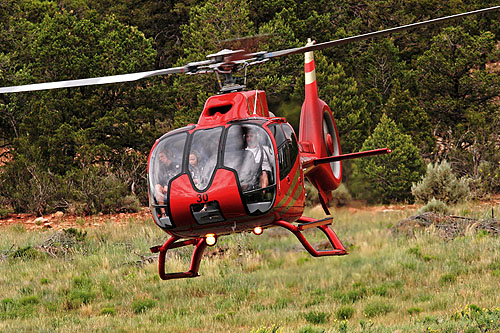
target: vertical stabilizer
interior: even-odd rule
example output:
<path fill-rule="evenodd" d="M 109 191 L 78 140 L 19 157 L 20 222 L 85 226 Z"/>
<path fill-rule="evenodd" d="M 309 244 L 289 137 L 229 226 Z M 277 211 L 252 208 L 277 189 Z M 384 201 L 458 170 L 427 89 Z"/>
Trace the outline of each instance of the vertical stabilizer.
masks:
<path fill-rule="evenodd" d="M 306 98 L 309 98 L 313 100 L 318 99 L 318 89 L 317 85 L 316 76 L 314 56 L 313 51 L 304 53 L 305 57 L 304 67 L 305 73 L 305 92 Z M 306 46 L 310 46 L 314 44 L 314 41 L 312 41 L 309 38 Z"/>
<path fill-rule="evenodd" d="M 305 99 L 301 109 L 299 139 L 302 147 L 302 157 L 304 161 L 332 156 L 341 155 L 340 142 L 338 134 L 331 110 L 326 103 L 319 98 L 318 91 L 318 87 L 316 77 L 315 64 L 313 52 L 306 52 L 304 65 L 305 75 Z M 331 198 L 331 191 L 335 189 L 340 185 L 341 179 L 341 161 L 337 162 L 315 166 L 306 170 L 305 175 L 318 190 L 322 199 L 322 205 L 328 215 L 328 210 L 326 206 L 327 201 Z M 315 44 L 309 38 L 307 46 Z"/>

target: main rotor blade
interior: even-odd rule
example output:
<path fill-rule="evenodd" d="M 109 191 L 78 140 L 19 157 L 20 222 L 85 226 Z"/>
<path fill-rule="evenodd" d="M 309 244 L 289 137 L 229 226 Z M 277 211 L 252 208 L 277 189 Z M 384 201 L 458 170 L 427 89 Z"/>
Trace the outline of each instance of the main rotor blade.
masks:
<path fill-rule="evenodd" d="M 308 52 L 346 44 L 351 42 L 363 40 L 396 32 L 415 28 L 427 25 L 446 21 L 471 15 L 489 12 L 500 9 L 500 6 L 491 7 L 482 9 L 459 14 L 438 18 L 420 22 L 373 32 L 332 41 L 325 42 L 313 45 L 276 51 L 272 52 L 260 53 L 260 58 L 267 59 L 282 56 Z M 259 53 L 249 55 L 259 57 Z"/>
<path fill-rule="evenodd" d="M 52 82 L 6 87 L 0 88 L 0 93 L 8 93 L 32 91 L 55 89 L 94 85 L 99 85 L 112 83 L 136 81 L 137 80 L 149 77 L 179 73 L 183 73 L 189 70 L 185 67 L 174 67 L 176 68 L 163 69 L 151 71 L 128 74 L 82 79 L 63 81 Z"/>

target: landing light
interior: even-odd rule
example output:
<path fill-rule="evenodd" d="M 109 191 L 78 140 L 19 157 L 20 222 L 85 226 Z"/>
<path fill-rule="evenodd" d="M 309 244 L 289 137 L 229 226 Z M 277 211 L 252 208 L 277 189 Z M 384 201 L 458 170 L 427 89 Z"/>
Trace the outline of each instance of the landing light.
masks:
<path fill-rule="evenodd" d="M 216 244 L 217 240 L 216 235 L 212 233 L 210 234 L 205 235 L 206 242 L 208 246 L 212 246 Z"/>
<path fill-rule="evenodd" d="M 263 229 L 260 227 L 255 227 L 253 230 L 254 234 L 259 235 L 261 235 L 263 233 Z"/>

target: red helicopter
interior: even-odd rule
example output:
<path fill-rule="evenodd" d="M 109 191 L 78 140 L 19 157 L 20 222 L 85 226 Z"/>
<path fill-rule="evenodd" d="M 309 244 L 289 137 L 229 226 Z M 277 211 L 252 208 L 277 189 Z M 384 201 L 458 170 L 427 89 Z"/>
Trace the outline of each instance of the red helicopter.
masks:
<path fill-rule="evenodd" d="M 197 123 L 167 133 L 155 142 L 148 157 L 148 181 L 151 210 L 155 223 L 171 237 L 161 246 L 152 247 L 151 252 L 159 254 L 159 275 L 163 280 L 197 277 L 204 249 L 216 243 L 218 237 L 229 234 L 251 231 L 258 235 L 269 227 L 282 227 L 292 232 L 312 256 L 346 255 L 347 251 L 331 228 L 332 216 L 319 220 L 303 216 L 305 201 L 305 184 L 306 178 L 317 190 L 325 214 L 330 215 L 327 204 L 333 191 L 340 185 L 342 176 L 341 160 L 390 153 L 391 149 L 385 148 L 342 155 L 337 129 L 331 110 L 318 96 L 313 51 L 470 15 L 497 10 L 500 6 L 488 8 L 317 44 L 308 41 L 307 46 L 271 52 L 248 53 L 244 50 L 224 50 L 207 56 L 208 60 L 189 64 L 185 66 L 146 72 L 87 79 L 55 82 L 0 88 L 0 93 L 6 93 L 72 87 L 132 81 L 152 76 L 178 73 L 193 74 L 212 72 L 224 76 L 224 82 L 220 84 L 220 93 L 208 99 Z M 233 74 L 250 66 L 262 63 L 275 57 L 305 53 L 305 99 L 301 110 L 299 140 L 286 119 L 274 116 L 268 108 L 265 92 L 259 90 L 245 91 Z M 193 244 L 194 249 L 189 270 L 185 272 L 165 273 L 165 257 L 168 250 Z M 317 227 L 324 233 L 332 246 L 330 250 L 315 250 L 301 232 Z"/>

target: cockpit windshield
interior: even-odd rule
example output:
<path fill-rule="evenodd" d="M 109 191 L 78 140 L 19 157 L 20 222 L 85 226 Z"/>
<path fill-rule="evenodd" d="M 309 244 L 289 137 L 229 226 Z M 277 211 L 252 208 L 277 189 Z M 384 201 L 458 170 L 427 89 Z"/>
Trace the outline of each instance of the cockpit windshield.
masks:
<path fill-rule="evenodd" d="M 157 145 L 151 155 L 149 163 L 149 183 L 152 205 L 156 207 L 159 216 L 164 216 L 168 221 L 168 215 L 169 189 L 171 180 L 180 174 L 187 174 L 191 180 L 193 188 L 199 191 L 206 191 L 219 167 L 234 171 L 243 196 L 243 200 L 250 213 L 258 214 L 267 211 L 272 205 L 276 191 L 276 165 L 274 151 L 271 139 L 264 128 L 255 123 L 246 124 L 233 124 L 227 128 L 221 127 L 195 130 L 191 134 L 187 131 L 166 136 Z M 223 155 L 223 159 L 219 159 L 219 153 Z M 225 138 L 225 142 L 221 142 L 221 138 Z M 223 164 L 218 164 L 220 160 Z"/>
<path fill-rule="evenodd" d="M 234 169 L 237 172 L 241 188 L 244 192 L 260 188 L 264 188 L 272 184 L 274 173 L 274 153 L 272 149 L 272 144 L 268 135 L 263 129 L 254 125 L 234 125 L 229 128 L 226 141 L 224 160 L 224 166 Z"/>
<path fill-rule="evenodd" d="M 199 130 L 193 133 L 193 137 L 188 157 L 189 161 L 188 168 L 189 172 L 196 187 L 200 190 L 205 189 L 209 183 L 212 175 L 216 167 L 217 163 L 219 147 L 219 143 L 223 127 L 221 127 L 203 130 Z"/>
<path fill-rule="evenodd" d="M 224 166 L 236 171 L 241 189 L 244 195 L 245 202 L 250 212 L 253 213 L 259 211 L 263 212 L 270 208 L 275 192 L 275 159 L 274 152 L 271 140 L 267 133 L 263 128 L 256 125 L 248 124 L 236 124 L 229 127 L 227 134 L 224 155 Z"/>

